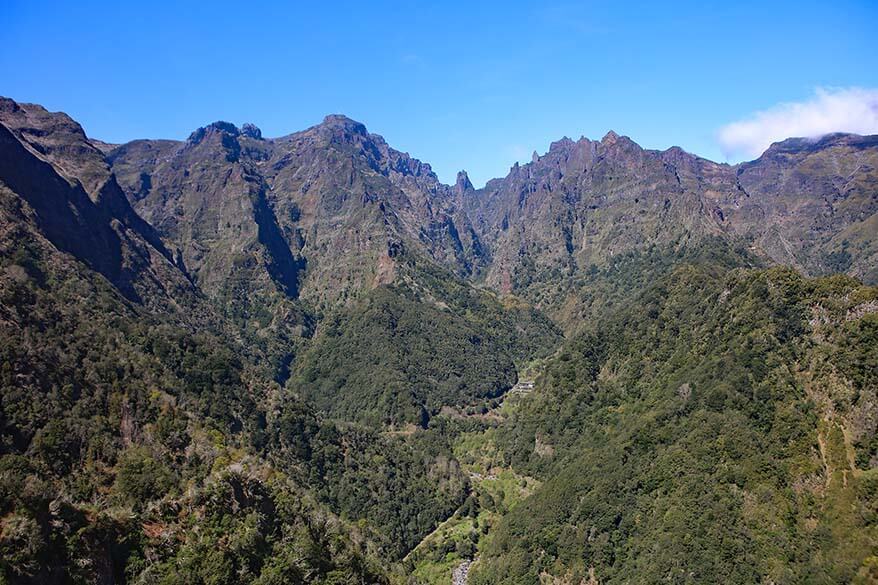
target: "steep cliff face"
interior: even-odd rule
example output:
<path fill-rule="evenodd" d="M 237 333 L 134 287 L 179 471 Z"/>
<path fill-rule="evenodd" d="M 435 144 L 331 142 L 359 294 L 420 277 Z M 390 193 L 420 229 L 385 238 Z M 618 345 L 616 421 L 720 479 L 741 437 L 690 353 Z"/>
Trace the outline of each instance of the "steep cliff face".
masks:
<path fill-rule="evenodd" d="M 878 137 L 835 134 L 818 140 L 790 139 L 773 145 L 756 161 L 739 165 L 735 170 L 742 197 L 720 203 L 733 231 L 751 239 L 777 262 L 790 264 L 813 274 L 847 272 L 871 283 L 878 282 L 878 242 Z"/>
<path fill-rule="evenodd" d="M 221 289 L 246 265 L 249 282 L 274 286 L 292 298 L 301 297 L 324 309 L 398 278 L 402 251 L 425 257 L 462 277 L 481 282 L 503 293 L 519 291 L 535 299 L 553 296 L 545 291 L 572 276 L 612 266 L 618 257 L 658 249 L 678 254 L 715 237 L 748 250 L 770 263 L 789 264 L 815 275 L 842 270 L 874 282 L 877 140 L 840 134 L 815 141 L 792 139 L 776 145 L 755 161 L 735 166 L 715 163 L 674 148 L 663 151 L 645 150 L 630 139 L 610 131 L 601 141 L 561 139 L 543 155 L 476 190 L 463 171 L 453 186 L 441 184 L 428 165 L 394 149 L 360 123 L 335 114 L 307 130 L 276 139 L 266 140 L 254 126 L 243 130 L 222 122 L 197 130 L 187 142 L 137 141 L 110 150 L 109 158 L 131 203 L 163 235 L 180 246 L 185 264 L 208 292 Z"/>
<path fill-rule="evenodd" d="M 59 250 L 69 254 L 103 275 L 132 301 L 158 308 L 164 305 L 179 308 L 197 303 L 198 293 L 154 229 L 134 212 L 118 185 L 100 151 L 90 144 L 80 126 L 64 114 L 48 113 L 43 107 L 1 99 L 0 104 L 0 180 L 4 193 L 4 225 L 13 230 L 25 230 L 48 240 Z"/>
<path fill-rule="evenodd" d="M 524 289 L 571 275 L 594 265 L 605 265 L 618 255 L 651 246 L 674 247 L 684 245 L 691 239 L 720 231 L 714 220 L 703 209 L 702 193 L 679 177 L 673 158 L 677 156 L 691 166 L 710 165 L 709 172 L 715 172 L 714 165 L 681 152 L 662 153 L 644 150 L 627 138 L 610 133 L 599 142 L 582 139 L 576 142 L 566 139 L 553 143 L 548 153 L 523 166 L 516 165 L 506 178 L 489 182 L 484 189 L 470 194 L 467 203 L 492 250 L 493 262 L 487 274 L 487 284 L 504 291 Z"/>
<path fill-rule="evenodd" d="M 253 126 L 241 129 L 219 122 L 195 131 L 185 143 L 166 141 L 136 141 L 116 148 L 108 156 L 133 206 L 166 237 L 180 245 L 186 265 L 209 292 L 218 290 L 244 265 L 253 265 L 252 281 L 271 281 L 292 299 L 299 297 L 326 307 L 383 284 L 393 282 L 398 272 L 397 259 L 404 250 L 430 258 L 464 276 L 478 271 L 484 263 L 477 238 L 464 213 L 454 204 L 453 189 L 440 183 L 428 165 L 390 148 L 380 136 L 369 134 L 363 125 L 343 116 L 329 116 L 320 124 L 305 131 L 266 141 Z"/>
<path fill-rule="evenodd" d="M 871 282 L 875 281 L 875 244 L 878 138 L 836 134 L 818 141 L 792 139 L 772 146 L 759 160 L 735 166 L 714 163 L 674 148 L 663 151 L 645 150 L 626 137 L 611 132 L 600 141 L 564 139 L 552 144 L 548 153 L 523 166 L 515 165 L 506 178 L 490 181 L 483 190 L 465 192 L 463 201 L 492 257 L 485 281 L 501 291 L 536 291 L 570 276 L 612 265 L 615 257 L 656 248 L 679 252 L 715 237 L 744 246 L 770 263 L 789 264 L 814 275 L 844 270 Z"/>
<path fill-rule="evenodd" d="M 243 134 L 233 125 L 219 122 L 195 131 L 186 142 L 140 141 L 124 145 L 111 152 L 109 157 L 125 191 L 137 211 L 165 237 L 179 247 L 182 261 L 207 294 L 218 295 L 240 287 L 253 292 L 276 287 L 294 297 L 298 294 L 299 264 L 280 237 L 276 221 L 266 203 L 267 186 L 248 158 L 262 152 L 259 139 Z"/>
<path fill-rule="evenodd" d="M 132 205 L 169 241 L 180 250 L 181 261 L 198 285 L 250 340 L 264 346 L 277 365 L 277 380 L 287 381 L 297 395 L 309 397 L 325 411 L 350 419 L 403 423 L 425 421 L 450 404 L 478 402 L 497 395 L 514 383 L 516 363 L 550 350 L 560 334 L 548 320 L 527 307 L 506 308 L 489 292 L 475 288 L 467 279 L 479 276 L 489 259 L 460 201 L 473 187 L 463 172 L 454 188 L 441 184 L 428 165 L 389 147 L 382 137 L 368 133 L 363 125 L 343 116 L 328 116 L 321 124 L 288 136 L 266 141 L 254 126 L 239 128 L 221 121 L 195 131 L 185 142 L 137 141 L 112 149 L 108 157 Z M 369 319 L 378 305 L 389 319 Z M 357 360 L 367 346 L 369 359 Z"/>

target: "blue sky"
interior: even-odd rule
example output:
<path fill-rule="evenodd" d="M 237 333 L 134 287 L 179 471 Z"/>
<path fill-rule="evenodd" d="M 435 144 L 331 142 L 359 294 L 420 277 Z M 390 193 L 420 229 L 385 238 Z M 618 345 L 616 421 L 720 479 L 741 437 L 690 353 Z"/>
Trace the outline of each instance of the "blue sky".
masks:
<path fill-rule="evenodd" d="M 413 2 L 210 2 L 36 2 L 32 0 L 5 0 L 0 15 L 0 94 L 66 112 L 81 122 L 90 136 L 117 143 L 135 138 L 184 138 L 195 128 L 218 119 L 256 123 L 268 137 L 282 135 L 318 123 L 326 113 L 345 113 L 386 138 L 391 145 L 430 163 L 443 181 L 452 182 L 456 171 L 465 167 L 476 185 L 505 173 L 516 160 L 526 160 L 561 136 L 601 138 L 610 128 L 654 149 L 674 145 L 718 161 L 730 153 L 717 139 L 722 128 L 784 103 L 814 100 L 818 88 L 878 88 L 878 4 L 875 0 L 676 2 L 441 2 L 432 7 Z"/>

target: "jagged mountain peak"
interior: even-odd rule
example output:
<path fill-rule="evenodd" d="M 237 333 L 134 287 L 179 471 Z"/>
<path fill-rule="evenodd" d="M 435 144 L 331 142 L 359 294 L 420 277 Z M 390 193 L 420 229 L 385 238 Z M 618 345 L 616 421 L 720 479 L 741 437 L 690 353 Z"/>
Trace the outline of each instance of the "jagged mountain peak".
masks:
<path fill-rule="evenodd" d="M 253 140 L 246 126 L 241 128 L 222 121 L 200 128 L 186 143 L 130 143 L 114 150 L 110 158 L 130 201 L 163 235 L 180 246 L 185 261 L 199 285 L 212 294 L 220 294 L 246 265 L 252 285 L 270 289 L 272 281 L 315 302 L 328 302 L 394 280 L 399 249 L 410 250 L 456 271 L 469 274 L 480 266 L 482 252 L 477 236 L 455 198 L 455 187 L 442 184 L 429 164 L 390 147 L 380 135 L 369 133 L 364 124 L 335 113 L 308 129 L 275 139 Z M 464 174 L 460 188 L 474 189 Z M 284 267 L 289 277 L 276 278 Z"/>
<path fill-rule="evenodd" d="M 328 146 L 333 147 L 362 160 L 374 171 L 386 176 L 397 174 L 402 177 L 413 177 L 418 180 L 424 179 L 426 187 L 434 191 L 440 191 L 451 188 L 441 185 L 430 164 L 413 157 L 409 153 L 397 150 L 389 146 L 383 136 L 369 132 L 365 125 L 342 114 L 332 114 L 326 116 L 321 124 L 276 140 L 276 144 L 286 149 L 318 151 Z"/>
<path fill-rule="evenodd" d="M 601 139 L 600 144 L 603 148 L 613 150 L 621 150 L 631 152 L 639 152 L 644 150 L 639 144 L 627 136 L 618 134 L 612 130 L 611 130 Z"/>
<path fill-rule="evenodd" d="M 570 148 L 575 145 L 575 142 L 567 136 L 565 136 L 560 139 L 551 143 L 548 152 L 551 153 L 566 150 Z"/>
<path fill-rule="evenodd" d="M 252 123 L 244 123 L 241 129 L 241 134 L 250 138 L 257 140 L 262 140 L 263 138 L 261 130 L 259 127 Z"/>
<path fill-rule="evenodd" d="M 531 162 L 523 166 L 528 167 L 534 165 L 544 165 L 555 166 L 571 159 L 590 159 L 600 152 L 607 153 L 621 153 L 628 152 L 633 154 L 644 150 L 641 146 L 627 136 L 620 135 L 611 130 L 600 141 L 592 140 L 584 136 L 575 141 L 569 137 L 565 136 L 551 143 L 548 150 L 544 155 L 539 155 L 535 150 L 531 158 Z"/>
<path fill-rule="evenodd" d="M 697 161 L 703 161 L 711 165 L 716 164 L 690 153 L 678 146 L 673 146 L 663 151 L 660 151 L 660 155 L 663 160 L 677 167 L 689 167 Z M 719 165 L 723 167 L 728 165 Z"/>
<path fill-rule="evenodd" d="M 251 123 L 246 123 L 240 128 L 234 124 L 226 121 L 215 121 L 215 122 L 199 128 L 191 133 L 186 142 L 193 145 L 201 143 L 206 138 L 212 135 L 225 136 L 228 143 L 231 138 L 244 137 L 259 141 L 263 140 L 262 133 L 260 129 L 255 125 Z"/>
<path fill-rule="evenodd" d="M 0 111 L 15 112 L 19 111 L 22 107 L 16 101 L 6 97 L 0 95 Z"/>
<path fill-rule="evenodd" d="M 462 170 L 457 173 L 455 188 L 458 193 L 463 193 L 467 191 L 473 190 L 473 185 L 470 180 L 466 171 Z"/>
<path fill-rule="evenodd" d="M 601 140 L 601 143 L 606 144 L 611 144 L 617 141 L 620 137 L 615 131 L 609 130 Z"/>
<path fill-rule="evenodd" d="M 204 140 L 208 135 L 215 134 L 226 134 L 235 137 L 240 136 L 240 130 L 232 123 L 224 121 L 217 121 L 202 127 L 200 127 L 191 133 L 186 142 L 193 144 L 198 144 Z"/>
<path fill-rule="evenodd" d="M 319 128 L 335 132 L 340 132 L 351 135 L 355 135 L 365 137 L 369 136 L 366 126 L 362 123 L 352 119 L 345 115 L 341 114 L 330 114 L 325 116 L 321 124 L 318 125 Z"/>

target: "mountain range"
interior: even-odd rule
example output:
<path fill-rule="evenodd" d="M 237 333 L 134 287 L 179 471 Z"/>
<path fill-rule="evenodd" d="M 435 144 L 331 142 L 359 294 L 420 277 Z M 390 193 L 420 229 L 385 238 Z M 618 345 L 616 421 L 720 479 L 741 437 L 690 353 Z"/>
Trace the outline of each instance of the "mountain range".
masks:
<path fill-rule="evenodd" d="M 393 148 L 359 122 L 337 114 L 302 132 L 267 139 L 255 125 L 213 122 L 182 140 L 140 140 L 112 145 L 89 137 L 70 116 L 0 97 L 0 576 L 5 582 L 446 583 L 459 563 L 473 561 L 469 579 L 477 583 L 842 582 L 878 580 L 878 196 L 878 136 L 839 134 L 774 143 L 759 159 L 735 165 L 715 163 L 679 149 L 649 150 L 611 131 L 599 141 L 564 138 L 477 190 L 462 170 L 453 185 L 442 184 L 429 165 Z"/>
<path fill-rule="evenodd" d="M 400 252 L 407 249 L 459 275 L 503 293 L 528 290 L 537 274 L 572 273 L 608 265 L 614 257 L 653 246 L 678 247 L 713 236 L 740 242 L 771 263 L 789 265 L 812 275 L 843 271 L 875 283 L 873 234 L 875 226 L 875 154 L 878 138 L 837 134 L 817 140 L 792 139 L 773 145 L 759 160 L 734 166 L 714 163 L 674 148 L 659 152 L 642 149 L 630 139 L 610 132 L 600 141 L 561 139 L 527 165 L 514 165 L 506 178 L 490 180 L 483 189 L 475 190 L 463 170 L 454 186 L 442 184 L 427 164 L 389 147 L 384 139 L 344 116 L 333 115 L 308 130 L 269 141 L 252 124 L 239 128 L 221 121 L 195 131 L 185 142 L 141 140 L 114 147 L 104 146 L 107 161 L 135 210 L 180 250 L 181 257 L 207 291 L 228 280 L 229 250 L 245 250 L 255 239 L 266 267 L 260 271 L 291 298 L 332 301 L 393 281 Z M 217 257 L 217 246 L 228 251 Z"/>

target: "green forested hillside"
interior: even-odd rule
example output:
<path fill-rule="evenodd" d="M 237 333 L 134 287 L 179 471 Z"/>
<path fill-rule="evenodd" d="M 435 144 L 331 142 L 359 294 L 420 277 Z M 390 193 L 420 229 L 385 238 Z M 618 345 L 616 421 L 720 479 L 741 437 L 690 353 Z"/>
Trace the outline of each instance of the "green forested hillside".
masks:
<path fill-rule="evenodd" d="M 875 579 L 878 520 L 875 509 L 878 479 L 873 470 L 878 373 L 878 291 L 844 277 L 809 280 L 786 268 L 766 271 L 736 270 L 723 276 L 699 266 L 684 265 L 650 287 L 610 319 L 592 324 L 552 359 L 538 384 L 540 391 L 527 398 L 498 434 L 504 457 L 513 468 L 536 475 L 546 483 L 505 518 L 484 549 L 471 580 L 476 583 L 535 583 L 544 572 L 575 584 L 591 575 L 601 583 L 718 582 L 837 583 Z"/>
<path fill-rule="evenodd" d="M 716 237 L 707 237 L 699 240 L 682 239 L 669 246 L 651 246 L 643 250 L 635 250 L 615 256 L 609 264 L 602 267 L 591 265 L 588 269 L 561 276 L 538 272 L 534 272 L 534 282 L 527 287 L 525 297 L 549 315 L 570 335 L 593 326 L 594 320 L 608 317 L 634 302 L 642 291 L 674 271 L 681 263 L 702 266 L 718 276 L 731 269 L 742 267 L 764 267 L 766 262 L 739 240 Z"/>
<path fill-rule="evenodd" d="M 269 368 L 255 367 L 241 348 L 207 321 L 171 319 L 128 302 L 105 280 L 58 251 L 33 231 L 22 229 L 3 239 L 0 328 L 0 575 L 9 582 L 261 582 L 382 582 L 387 569 L 376 565 L 378 558 L 396 559 L 464 500 L 467 483 L 451 459 L 441 434 L 405 439 L 321 422 L 310 407 L 275 384 Z"/>
<path fill-rule="evenodd" d="M 379 287 L 323 321 L 311 348 L 300 360 L 289 385 L 322 410 L 335 417 L 381 425 L 412 423 L 424 425 L 445 406 L 467 406 L 497 397 L 516 382 L 516 365 L 550 353 L 560 339 L 560 332 L 546 317 L 520 302 L 510 299 L 506 303 L 490 294 L 457 281 L 452 275 L 436 269 L 427 270 L 413 263 L 416 267 L 415 277 L 397 285 Z"/>
<path fill-rule="evenodd" d="M 253 125 L 212 124 L 182 141 L 143 141 L 117 146 L 92 141 L 71 117 L 0 98 L 0 584 L 137 583 L 289 583 L 421 585 L 469 584 L 763 583 L 875 583 L 878 574 L 878 291 L 849 276 L 805 277 L 838 270 L 867 279 L 873 274 L 875 138 L 838 135 L 816 143 L 788 141 L 753 163 L 721 166 L 674 149 L 649 152 L 612 132 L 599 142 L 564 140 L 478 191 L 461 172 L 456 186 L 442 185 L 430 168 L 342 115 L 281 139 L 266 139 Z"/>

